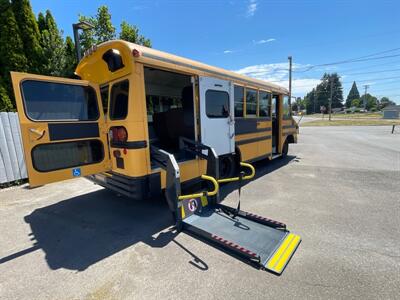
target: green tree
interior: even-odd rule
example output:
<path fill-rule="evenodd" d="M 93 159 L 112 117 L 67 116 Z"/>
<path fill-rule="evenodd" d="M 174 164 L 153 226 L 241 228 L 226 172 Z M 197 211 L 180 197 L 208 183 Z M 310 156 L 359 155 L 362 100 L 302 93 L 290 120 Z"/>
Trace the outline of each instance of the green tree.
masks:
<path fill-rule="evenodd" d="M 348 109 L 352 104 L 352 100 L 356 99 L 360 99 L 360 95 L 355 81 L 354 81 L 352 86 L 346 99 L 346 103 L 345 104 Z"/>
<path fill-rule="evenodd" d="M 396 103 L 392 101 L 387 97 L 382 97 L 380 100 L 379 104 L 379 108 L 381 109 L 387 107 L 387 106 L 396 105 Z"/>
<path fill-rule="evenodd" d="M 367 94 L 362 96 L 360 99 L 360 104 L 363 108 L 365 102 L 365 108 L 368 110 L 372 110 L 370 109 L 375 108 L 376 110 L 378 103 L 378 99 L 370 94 L 368 92 Z"/>
<path fill-rule="evenodd" d="M 151 47 L 151 41 L 140 34 L 139 33 L 139 29 L 134 25 L 128 24 L 127 22 L 123 21 L 120 26 L 120 30 L 119 37 L 122 41 L 123 40 L 134 43 L 143 45 L 147 47 Z"/>
<path fill-rule="evenodd" d="M 80 43 L 82 47 L 82 51 L 86 50 L 92 46 L 109 40 L 115 39 L 117 35 L 116 30 L 112 23 L 111 16 L 107 6 L 102 5 L 98 8 L 96 16 L 79 16 L 79 21 L 85 21 L 91 23 L 95 28 L 91 30 L 86 30 L 80 33 Z M 139 29 L 135 26 L 123 21 L 120 26 L 121 26 L 120 31 L 118 35 L 119 39 L 120 39 L 139 44 L 149 47 L 151 47 L 151 41 L 139 33 Z"/>
<path fill-rule="evenodd" d="M 0 69 L 1 101 L 0 106 L 2 110 L 15 107 L 15 103 L 11 84 L 10 71 L 20 71 L 24 72 L 27 71 L 27 60 L 25 56 L 22 40 L 19 34 L 19 30 L 10 2 L 7 0 L 0 0 Z"/>
<path fill-rule="evenodd" d="M 69 77 L 73 77 L 77 64 L 77 61 L 75 47 L 74 43 L 71 38 L 72 37 L 67 36 L 65 42 L 65 61 L 64 72 L 64 76 Z"/>
<path fill-rule="evenodd" d="M 43 32 L 44 30 L 48 29 L 47 26 L 45 17 L 41 11 L 38 15 L 37 23 L 38 23 L 39 32 Z"/>
<path fill-rule="evenodd" d="M 64 42 L 62 36 L 62 32 L 59 31 L 56 23 L 50 11 L 47 9 L 43 24 L 42 17 L 38 16 L 38 22 L 41 21 L 40 28 L 42 29 L 41 34 L 41 46 L 43 51 L 44 57 L 43 62 L 41 68 L 42 73 L 46 75 L 57 76 L 63 76 L 65 72 L 64 69 L 66 64 L 65 61 L 66 60 L 65 53 L 65 47 Z"/>
<path fill-rule="evenodd" d="M 331 81 L 332 83 L 332 108 L 339 108 L 343 106 L 343 89 L 338 74 L 336 73 L 331 74 L 325 73 L 321 79 L 321 83 L 316 86 L 313 90 L 306 95 L 305 99 L 305 103 L 306 109 L 308 114 L 313 113 L 320 113 L 320 106 L 325 106 L 328 112 L 331 87 Z"/>
<path fill-rule="evenodd" d="M 42 49 L 40 43 L 40 34 L 37 22 L 33 13 L 29 0 L 13 0 L 12 5 L 14 13 L 19 29 L 20 34 L 26 57 L 28 61 L 28 71 L 34 73 L 39 73 L 43 62 L 43 54 Z"/>
<path fill-rule="evenodd" d="M 109 11 L 107 6 L 103 5 L 98 8 L 96 16 L 87 17 L 85 16 L 79 16 L 79 21 L 85 21 L 91 23 L 94 27 L 94 29 L 88 30 L 83 31 L 80 36 L 80 42 L 84 51 L 94 45 L 110 40 L 115 39 L 116 35 L 116 30 L 112 23 L 111 19 L 111 15 Z"/>
<path fill-rule="evenodd" d="M 361 104 L 360 99 L 353 99 L 351 102 L 350 107 L 357 107 L 357 108 L 361 107 Z"/>
<path fill-rule="evenodd" d="M 6 88 L 4 86 L 2 82 L 0 82 L 0 112 L 3 111 L 9 111 L 13 110 L 14 106 L 11 101 L 10 97 L 8 96 L 8 92 Z"/>

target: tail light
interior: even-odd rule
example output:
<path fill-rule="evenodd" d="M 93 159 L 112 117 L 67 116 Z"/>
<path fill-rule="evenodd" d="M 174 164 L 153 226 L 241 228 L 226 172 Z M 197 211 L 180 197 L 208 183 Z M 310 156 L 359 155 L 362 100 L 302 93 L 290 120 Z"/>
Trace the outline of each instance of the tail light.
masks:
<path fill-rule="evenodd" d="M 119 143 L 122 142 L 126 142 L 128 138 L 127 129 L 126 131 L 125 127 L 119 126 L 115 126 L 117 127 L 111 127 L 109 133 L 111 142 L 115 142 Z"/>

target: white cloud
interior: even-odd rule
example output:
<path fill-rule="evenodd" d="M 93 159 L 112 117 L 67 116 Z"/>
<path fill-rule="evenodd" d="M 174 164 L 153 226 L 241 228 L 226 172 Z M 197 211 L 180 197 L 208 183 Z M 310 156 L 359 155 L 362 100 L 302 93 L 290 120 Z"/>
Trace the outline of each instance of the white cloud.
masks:
<path fill-rule="evenodd" d="M 250 66 L 234 71 L 240 74 L 270 82 L 279 85 L 283 87 L 288 88 L 288 63 L 276 63 L 274 64 L 263 64 Z M 292 81 L 292 94 L 295 96 L 303 96 L 314 88 L 318 84 L 320 83 L 320 79 L 316 78 L 298 78 L 294 77 Z M 308 66 L 307 65 L 293 64 L 293 69 L 302 69 Z"/>
<path fill-rule="evenodd" d="M 257 8 L 258 5 L 257 0 L 249 0 L 247 8 L 246 16 L 249 17 L 250 17 L 254 16 L 255 12 L 256 12 Z"/>
<path fill-rule="evenodd" d="M 257 41 L 254 41 L 254 44 L 262 44 L 269 43 L 277 40 L 274 38 L 270 38 L 266 40 L 262 39 Z"/>
<path fill-rule="evenodd" d="M 231 50 L 224 50 L 223 53 L 226 54 L 232 53 L 235 51 Z"/>

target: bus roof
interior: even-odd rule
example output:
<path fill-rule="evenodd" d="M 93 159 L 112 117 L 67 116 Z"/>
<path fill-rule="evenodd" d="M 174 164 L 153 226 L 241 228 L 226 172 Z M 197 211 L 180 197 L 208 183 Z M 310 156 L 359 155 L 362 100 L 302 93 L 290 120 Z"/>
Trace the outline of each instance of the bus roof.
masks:
<path fill-rule="evenodd" d="M 235 72 L 212 66 L 196 61 L 151 48 L 121 40 L 112 40 L 98 45 L 97 48 L 99 50 L 104 47 L 111 48 L 113 44 L 123 45 L 129 48 L 131 54 L 134 49 L 140 51 L 140 57 L 136 58 L 136 61 L 146 63 L 154 60 L 179 66 L 194 70 L 203 74 L 206 76 L 217 76 L 240 83 L 261 88 L 264 88 L 273 92 L 277 92 L 285 94 L 289 94 L 287 89 L 276 84 L 242 75 Z M 84 57 L 83 62 L 86 57 Z"/>

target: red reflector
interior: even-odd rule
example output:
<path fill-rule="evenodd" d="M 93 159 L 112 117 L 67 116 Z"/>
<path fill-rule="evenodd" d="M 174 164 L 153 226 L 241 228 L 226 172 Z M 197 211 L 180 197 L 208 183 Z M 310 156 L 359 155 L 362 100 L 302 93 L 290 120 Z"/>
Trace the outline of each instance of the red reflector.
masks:
<path fill-rule="evenodd" d="M 127 152 L 127 149 L 125 148 L 124 147 L 123 152 L 126 156 Z"/>

